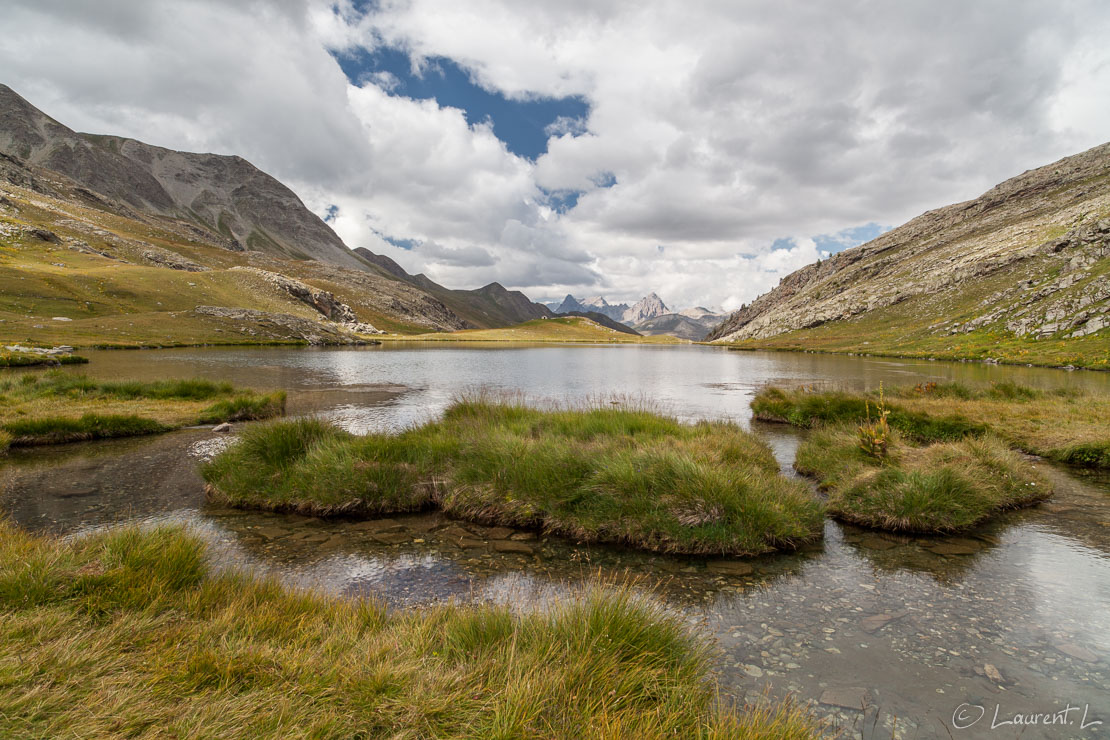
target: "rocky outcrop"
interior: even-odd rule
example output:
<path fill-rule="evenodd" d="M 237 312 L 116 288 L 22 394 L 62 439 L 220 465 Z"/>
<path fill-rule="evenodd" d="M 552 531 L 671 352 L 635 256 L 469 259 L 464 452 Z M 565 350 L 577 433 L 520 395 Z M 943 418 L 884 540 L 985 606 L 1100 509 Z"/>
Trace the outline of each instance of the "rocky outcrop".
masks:
<path fill-rule="evenodd" d="M 1005 181 L 975 200 L 930 211 L 864 245 L 840 253 L 788 275 L 773 290 L 732 314 L 707 337 L 712 340 L 760 339 L 889 310 L 907 300 L 922 303 L 919 313 L 935 320 L 928 331 L 939 336 L 991 327 L 1024 336 L 1067 338 L 1103 330 L 1106 312 L 1106 229 L 1110 208 L 1110 143 Z"/>
<path fill-rule="evenodd" d="M 327 324 L 288 314 L 249 309 L 202 305 L 195 308 L 194 313 L 199 316 L 207 317 L 223 323 L 230 334 L 238 333 L 255 338 L 286 341 L 302 341 L 312 345 L 339 344 L 359 344 L 361 340 L 339 324 Z"/>
<path fill-rule="evenodd" d="M 363 334 L 383 333 L 367 323 L 360 322 L 352 308 L 338 299 L 331 293 L 295 279 L 273 272 L 254 267 L 234 267 L 232 271 L 243 271 L 256 275 L 293 298 L 316 310 L 326 319 L 343 325 L 347 330 Z"/>
<path fill-rule="evenodd" d="M 209 268 L 192 261 L 173 251 L 159 248 L 150 247 L 142 250 L 142 257 L 152 264 L 170 269 L 192 272 L 198 272 L 207 271 Z"/>

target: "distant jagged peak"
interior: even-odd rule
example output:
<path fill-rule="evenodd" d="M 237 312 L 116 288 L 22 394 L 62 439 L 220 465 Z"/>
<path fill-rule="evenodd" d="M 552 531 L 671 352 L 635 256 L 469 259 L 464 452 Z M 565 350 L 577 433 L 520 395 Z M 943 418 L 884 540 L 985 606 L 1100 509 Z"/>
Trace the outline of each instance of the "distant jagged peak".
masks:
<path fill-rule="evenodd" d="M 649 319 L 665 314 L 670 313 L 670 311 L 660 297 L 654 291 L 643 298 L 624 312 L 623 318 L 624 322 L 634 325 Z"/>

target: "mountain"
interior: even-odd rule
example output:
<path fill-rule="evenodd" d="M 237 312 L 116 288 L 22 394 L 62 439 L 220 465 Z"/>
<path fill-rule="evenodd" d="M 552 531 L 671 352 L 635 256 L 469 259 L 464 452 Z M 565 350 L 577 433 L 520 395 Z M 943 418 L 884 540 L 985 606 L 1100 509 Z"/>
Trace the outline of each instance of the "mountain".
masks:
<path fill-rule="evenodd" d="M 364 260 L 379 267 L 388 273 L 435 296 L 459 316 L 468 322 L 467 328 L 496 328 L 554 315 L 548 307 L 532 301 L 520 291 L 509 291 L 497 282 L 472 290 L 449 289 L 434 282 L 423 274 L 411 275 L 389 257 L 374 253 L 364 248 L 358 248 L 353 251 Z"/>
<path fill-rule="evenodd" d="M 668 313 L 639 322 L 634 327 L 640 334 L 649 336 L 662 335 L 668 335 L 693 341 L 701 341 L 713 327 L 704 324 L 681 314 Z"/>
<path fill-rule="evenodd" d="M 642 334 L 651 336 L 656 335 L 669 335 L 693 341 L 700 341 L 726 317 L 722 314 L 714 313 L 702 307 L 695 307 L 675 313 L 667 313 L 647 319 L 635 325 L 634 328 Z"/>
<path fill-rule="evenodd" d="M 699 306 L 682 310 L 677 313 L 680 315 L 697 320 L 710 320 L 717 319 L 713 323 L 714 327 L 724 319 L 727 315 L 721 311 L 714 311 L 704 307 Z"/>
<path fill-rule="evenodd" d="M 239 157 L 177 152 L 125 138 L 77 133 L 44 114 L 6 86 L 0 85 L 0 254 L 19 254 L 18 264 L 0 258 L 0 340 L 33 338 L 38 342 L 140 346 L 281 341 L 320 343 L 358 341 L 358 336 L 384 330 L 409 333 L 507 326 L 551 313 L 496 282 L 474 291 L 451 291 L 422 276 L 411 276 L 387 258 L 367 251 L 356 254 L 286 186 Z"/>
<path fill-rule="evenodd" d="M 143 212 L 188 221 L 207 232 L 211 239 L 237 251 L 258 250 L 276 256 L 297 259 L 315 259 L 352 268 L 364 267 L 340 239 L 320 218 L 311 212 L 289 188 L 240 157 L 179 152 L 120 137 L 76 133 L 35 108 L 6 85 L 0 84 L 0 150 L 31 164 L 66 176 L 84 188 Z"/>
<path fill-rule="evenodd" d="M 601 314 L 614 321 L 622 322 L 624 313 L 628 308 L 627 304 L 610 305 L 602 296 L 591 297 L 580 301 L 573 296 L 568 294 L 561 303 L 552 309 L 557 314 L 587 313 L 592 312 Z"/>
<path fill-rule="evenodd" d="M 757 346 L 986 359 L 1047 364 L 1080 364 L 1096 368 L 1110 365 L 1110 143 L 1004 181 L 976 199 L 930 211 L 865 244 L 788 274 L 773 290 L 731 315 L 708 338 Z"/>
<path fill-rule="evenodd" d="M 553 309 L 554 313 L 559 314 L 574 312 L 583 312 L 589 309 L 579 301 L 572 294 L 568 294 L 557 307 Z"/>
<path fill-rule="evenodd" d="M 634 326 L 645 321 L 671 312 L 655 292 L 650 293 L 624 312 L 622 318 L 624 323 Z"/>

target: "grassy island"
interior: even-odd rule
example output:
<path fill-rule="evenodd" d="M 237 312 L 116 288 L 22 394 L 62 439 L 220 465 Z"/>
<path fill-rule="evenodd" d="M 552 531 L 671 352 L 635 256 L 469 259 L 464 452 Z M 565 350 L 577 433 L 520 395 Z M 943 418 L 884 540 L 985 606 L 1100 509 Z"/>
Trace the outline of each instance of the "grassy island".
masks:
<path fill-rule="evenodd" d="M 57 365 L 86 364 L 88 359 L 79 355 L 69 354 L 62 354 L 52 355 L 44 353 L 19 351 L 0 347 L 0 368 L 10 368 Z"/>
<path fill-rule="evenodd" d="M 1032 505 L 1052 495 L 1050 483 L 1033 466 L 992 436 L 918 446 L 904 441 L 896 432 L 889 436 L 886 454 L 881 458 L 863 451 L 857 427 L 839 425 L 815 431 L 798 449 L 795 467 L 801 473 L 818 479 L 820 488 L 828 492 L 828 510 L 833 516 L 858 525 L 890 531 L 926 533 L 950 533 L 968 529 L 1000 511 Z"/>
<path fill-rule="evenodd" d="M 738 712 L 718 703 L 707 649 L 678 619 L 626 592 L 596 591 L 538 613 L 520 615 L 503 607 L 475 606 L 389 611 L 374 602 L 346 600 L 286 588 L 273 581 L 208 570 L 203 543 L 179 528 L 121 529 L 72 540 L 33 537 L 0 521 L 0 735 L 7 737 L 85 737 L 305 738 L 309 737 L 482 738 L 546 737 L 800 739 L 818 736 L 816 725 L 795 708 L 779 705 Z"/>
<path fill-rule="evenodd" d="M 0 378 L 0 451 L 12 445 L 47 444 L 158 433 L 189 425 L 269 418 L 284 413 L 285 392 L 265 394 L 205 380 L 125 381 L 100 381 L 60 371 L 49 371 Z"/>
<path fill-rule="evenodd" d="M 991 432 L 1016 449 L 1069 464 L 1110 469 L 1110 395 L 1091 394 L 1070 390 L 1043 390 L 1003 381 L 978 389 L 959 383 L 928 383 L 886 390 L 890 426 L 912 441 L 923 443 L 956 440 Z M 866 416 L 868 403 L 874 409 L 878 394 L 858 394 L 835 391 L 787 390 L 769 388 L 760 392 L 751 404 L 758 419 L 791 423 L 804 428 L 839 423 L 857 423 Z"/>
<path fill-rule="evenodd" d="M 775 388 L 764 389 L 751 403 L 758 419 L 785 422 L 815 430 L 798 449 L 795 469 L 816 479 L 828 495 L 828 512 L 841 519 L 877 529 L 925 533 L 948 533 L 968 529 L 1002 510 L 1032 505 L 1052 495 L 1050 482 L 993 431 L 986 411 L 975 403 L 1022 403 L 1040 397 L 1037 392 L 1016 386 L 996 387 L 982 392 L 919 386 L 917 391 L 898 391 L 894 395 L 901 398 L 937 393 L 937 399 L 964 396 L 962 405 L 949 403 L 888 404 L 883 393 L 878 398 L 837 392 L 786 391 Z M 990 420 L 997 424 L 1008 416 L 996 414 Z"/>
<path fill-rule="evenodd" d="M 645 410 L 612 407 L 539 411 L 521 404 L 474 399 L 455 402 L 440 421 L 395 434 L 352 435 L 314 419 L 300 419 L 246 429 L 240 442 L 208 464 L 203 472 L 213 496 L 234 506 L 325 515 L 369 516 L 439 507 L 452 516 L 483 523 L 533 528 L 586 541 L 618 543 L 661 552 L 701 554 L 750 555 L 794 547 L 822 536 L 823 508 L 802 482 L 783 477 L 767 444 L 733 424 L 704 422 L 691 426 Z"/>

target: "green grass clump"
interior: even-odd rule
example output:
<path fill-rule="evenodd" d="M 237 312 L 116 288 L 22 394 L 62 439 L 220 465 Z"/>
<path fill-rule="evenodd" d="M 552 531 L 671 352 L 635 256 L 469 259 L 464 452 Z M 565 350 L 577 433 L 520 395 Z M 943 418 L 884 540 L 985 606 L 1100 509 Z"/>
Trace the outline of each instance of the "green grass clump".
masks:
<path fill-rule="evenodd" d="M 255 394 L 247 395 L 238 395 L 232 398 L 219 401 L 204 410 L 198 418 L 198 424 L 217 423 L 228 421 L 244 421 L 265 419 L 283 415 L 285 410 L 286 396 L 284 390 L 268 394 L 260 395 Z"/>
<path fill-rule="evenodd" d="M 5 350 L 0 350 L 0 367 L 6 368 L 19 367 L 27 367 L 49 365 L 59 365 L 84 364 L 88 363 L 88 359 L 81 356 L 71 354 L 50 356 L 38 353 L 20 352 Z"/>
<path fill-rule="evenodd" d="M 56 444 L 67 442 L 153 434 L 168 431 L 169 427 L 157 421 L 133 415 L 105 415 L 88 413 L 76 418 L 64 417 L 45 417 L 15 420 L 5 423 L 2 428 L 9 437 L 9 444 L 16 445 Z"/>
<path fill-rule="evenodd" d="M 782 477 L 770 449 L 753 435 L 732 424 L 703 422 L 692 426 L 642 409 L 602 408 L 539 410 L 520 404 L 471 399 L 451 405 L 441 421 L 398 433 L 355 436 L 314 420 L 298 420 L 246 429 L 240 443 L 216 458 L 203 471 L 214 495 L 237 506 L 327 515 L 372 515 L 437 507 L 457 517 L 481 522 L 534 528 L 587 541 L 620 543 L 660 552 L 720 554 L 754 554 L 792 548 L 822 536 L 823 508 L 802 483 Z"/>
<path fill-rule="evenodd" d="M 968 529 L 1000 511 L 1032 505 L 1052 495 L 1051 485 L 1034 467 L 996 438 L 990 436 L 918 446 L 894 439 L 885 458 L 878 459 L 861 451 L 854 427 L 842 425 L 819 428 L 798 448 L 795 466 L 799 472 L 816 478 L 821 488 L 828 492 L 828 510 L 833 516 L 860 525 L 884 530 L 926 533 L 948 533 Z"/>
<path fill-rule="evenodd" d="M 790 704 L 736 711 L 720 703 L 710 672 L 711 653 L 678 619 L 629 591 L 593 590 L 539 612 L 520 614 L 499 606 L 444 606 L 418 610 L 387 610 L 373 601 L 354 601 L 288 589 L 273 581 L 208 569 L 203 543 L 179 528 L 123 528 L 71 540 L 34 537 L 0 522 L 0 736 L 104 738 L 138 736 L 289 738 L 293 737 L 490 738 L 543 737 L 792 739 L 817 737 L 820 727 Z"/>
<path fill-rule="evenodd" d="M 103 381 L 55 370 L 42 373 L 30 373 L 0 379 L 0 430 L 6 431 L 13 445 L 46 444 L 158 433 L 188 425 L 269 418 L 284 414 L 286 397 L 284 392 L 264 393 L 234 388 L 231 384 L 198 379 L 147 381 Z"/>
<path fill-rule="evenodd" d="M 7 452 L 11 445 L 12 439 L 12 435 L 7 431 L 0 429 L 0 454 L 3 454 Z"/>
<path fill-rule="evenodd" d="M 1048 452 L 1047 456 L 1051 459 L 1068 464 L 1082 467 L 1099 468 L 1110 468 L 1110 440 L 1073 445 Z"/>
<path fill-rule="evenodd" d="M 927 383 L 886 390 L 889 426 L 911 441 L 921 443 L 958 440 L 992 434 L 1016 449 L 1062 462 L 1089 467 L 1110 468 L 1110 396 L 1065 389 L 1042 390 L 1010 382 L 999 382 L 981 388 L 958 383 Z M 856 394 L 839 391 L 787 390 L 771 387 L 759 392 L 750 406 L 758 419 L 787 423 L 804 428 L 815 428 L 826 425 L 859 424 L 865 419 L 869 405 L 873 411 L 879 399 L 876 393 Z"/>
<path fill-rule="evenodd" d="M 866 418 L 868 404 L 874 410 L 875 400 L 863 395 L 836 391 L 812 392 L 804 390 L 786 390 L 770 387 L 760 391 L 750 404 L 757 419 L 787 423 L 803 428 L 812 428 L 823 425 L 850 423 L 858 423 Z M 955 440 L 981 435 L 989 431 L 986 424 L 971 421 L 960 415 L 938 416 L 907 410 L 897 405 L 888 403 L 889 414 L 887 418 L 888 425 L 906 437 L 921 442 Z"/>

